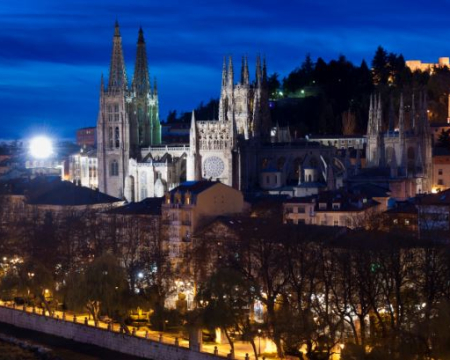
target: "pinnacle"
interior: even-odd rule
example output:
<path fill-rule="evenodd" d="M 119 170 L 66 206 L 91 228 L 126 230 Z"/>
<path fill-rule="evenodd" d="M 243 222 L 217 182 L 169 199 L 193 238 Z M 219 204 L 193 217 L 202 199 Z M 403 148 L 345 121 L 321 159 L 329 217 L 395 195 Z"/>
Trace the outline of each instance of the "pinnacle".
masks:
<path fill-rule="evenodd" d="M 139 30 L 138 40 L 138 44 L 145 44 L 144 35 L 142 28 L 141 26 Z"/>
<path fill-rule="evenodd" d="M 116 36 L 120 37 L 120 32 L 118 20 L 116 18 L 115 25 L 115 31 L 114 36 Z"/>

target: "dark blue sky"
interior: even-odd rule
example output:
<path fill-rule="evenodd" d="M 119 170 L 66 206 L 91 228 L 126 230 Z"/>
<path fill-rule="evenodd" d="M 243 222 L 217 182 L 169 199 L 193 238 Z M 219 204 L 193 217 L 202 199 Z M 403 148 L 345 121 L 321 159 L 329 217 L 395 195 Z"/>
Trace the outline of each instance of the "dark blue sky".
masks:
<path fill-rule="evenodd" d="M 127 70 L 130 79 L 133 72 L 136 40 L 139 26 L 144 28 L 151 76 L 158 77 L 161 118 L 165 119 L 169 110 L 188 111 L 212 97 L 218 97 L 223 55 L 232 53 L 238 65 L 242 54 L 248 54 L 253 75 L 255 54 L 266 54 L 269 73 L 277 72 L 283 76 L 301 63 L 307 53 L 329 60 L 343 54 L 358 65 L 364 57 L 369 63 L 377 47 L 381 45 L 389 51 L 403 53 L 406 59 L 420 59 L 426 61 L 437 61 L 438 56 L 450 56 L 449 1 L 426 2 L 397 0 L 363 1 L 286 0 L 282 1 L 225 0 L 156 1 L 150 0 L 33 0 L 11 1 L 0 2 L 0 107 L 0 138 L 11 138 L 27 136 L 43 131 L 57 136 L 74 137 L 75 128 L 95 125 L 97 117 L 99 85 L 101 73 L 107 75 L 111 50 L 114 22 L 117 17 L 121 27 Z"/>

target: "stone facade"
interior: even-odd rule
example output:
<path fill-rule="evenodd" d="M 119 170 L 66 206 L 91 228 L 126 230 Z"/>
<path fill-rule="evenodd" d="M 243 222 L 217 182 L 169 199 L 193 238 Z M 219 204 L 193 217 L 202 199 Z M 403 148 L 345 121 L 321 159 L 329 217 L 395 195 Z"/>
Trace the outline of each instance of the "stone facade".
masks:
<path fill-rule="evenodd" d="M 217 119 L 197 120 L 193 113 L 189 131 L 189 144 L 170 146 L 161 145 L 160 126 L 158 114 L 158 96 L 156 86 L 150 87 L 143 34 L 140 29 L 134 76 L 130 89 L 127 80 L 119 29 L 116 23 L 108 86 L 102 84 L 100 92 L 100 106 L 97 128 L 98 185 L 101 192 L 130 201 L 140 201 L 148 197 L 159 197 L 186 181 L 196 181 L 204 179 L 221 182 L 240 190 L 258 189 L 261 171 L 269 167 L 275 167 L 281 171 L 286 182 L 296 183 L 298 179 L 298 165 L 306 156 L 323 157 L 327 162 L 334 156 L 335 148 L 314 145 L 307 142 L 292 143 L 289 136 L 271 138 L 271 122 L 269 108 L 266 62 L 257 56 L 255 78 L 251 82 L 247 57 L 242 58 L 240 82 L 235 83 L 232 59 L 224 60 L 218 115 Z"/>
<path fill-rule="evenodd" d="M 398 118 L 398 126 L 395 127 L 394 115 L 391 102 L 389 113 L 389 121 L 387 125 L 384 123 L 381 96 L 372 96 L 370 104 L 367 135 L 366 158 L 366 168 L 390 168 L 390 179 L 395 180 L 408 180 L 409 183 L 414 182 L 414 188 L 410 196 L 422 193 L 431 192 L 432 182 L 432 136 L 427 115 L 426 97 L 422 94 L 419 98 L 418 112 L 416 112 L 416 102 L 413 95 L 409 117 L 409 126 L 407 126 L 405 115 L 405 108 L 402 95 L 400 102 L 400 106 Z"/>
<path fill-rule="evenodd" d="M 113 46 L 108 83 L 106 88 L 102 76 L 100 94 L 100 105 L 97 128 L 98 164 L 99 162 L 98 176 L 99 190 L 116 197 L 124 198 L 125 181 L 129 173 L 129 159 L 139 159 L 140 155 L 139 149 L 144 146 L 159 145 L 161 141 L 156 79 L 152 89 L 150 85 L 144 39 L 142 29 L 139 32 L 135 71 L 131 88 L 129 88 L 122 48 L 122 42 L 118 23 L 116 23 L 113 41 Z"/>

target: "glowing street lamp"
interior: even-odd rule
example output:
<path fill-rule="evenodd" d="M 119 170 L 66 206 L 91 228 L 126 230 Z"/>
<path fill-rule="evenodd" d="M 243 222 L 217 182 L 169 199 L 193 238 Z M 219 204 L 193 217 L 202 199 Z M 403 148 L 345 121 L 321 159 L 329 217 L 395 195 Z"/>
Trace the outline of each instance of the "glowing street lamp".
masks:
<path fill-rule="evenodd" d="M 261 354 L 261 329 L 258 329 L 258 337 L 259 341 L 258 352 L 259 357 Z"/>
<path fill-rule="evenodd" d="M 40 159 L 44 159 L 49 157 L 49 156 L 53 154 L 53 148 L 51 140 L 48 138 L 43 136 L 39 136 L 34 138 L 30 141 L 30 143 L 29 150 L 31 155 L 36 158 Z"/>

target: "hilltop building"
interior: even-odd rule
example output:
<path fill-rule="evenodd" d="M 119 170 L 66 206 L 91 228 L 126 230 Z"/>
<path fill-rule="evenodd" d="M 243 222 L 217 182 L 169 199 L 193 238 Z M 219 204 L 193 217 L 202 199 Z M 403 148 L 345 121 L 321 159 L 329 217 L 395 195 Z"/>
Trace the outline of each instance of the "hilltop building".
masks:
<path fill-rule="evenodd" d="M 438 59 L 438 63 L 424 63 L 420 60 L 408 60 L 405 62 L 406 66 L 410 68 L 412 72 L 417 71 L 427 72 L 431 72 L 432 73 L 435 67 L 449 67 L 450 59 L 449 57 L 441 57 Z"/>

